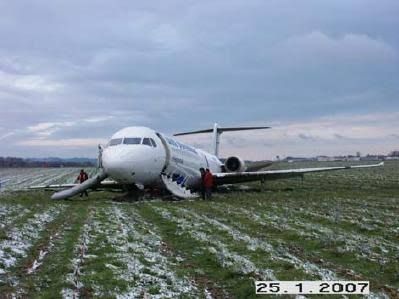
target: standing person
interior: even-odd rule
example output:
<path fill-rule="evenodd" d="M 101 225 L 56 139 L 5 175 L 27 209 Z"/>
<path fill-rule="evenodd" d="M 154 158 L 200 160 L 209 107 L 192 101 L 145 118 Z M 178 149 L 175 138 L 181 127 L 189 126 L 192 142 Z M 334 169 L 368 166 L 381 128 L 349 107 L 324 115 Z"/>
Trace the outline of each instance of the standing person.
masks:
<path fill-rule="evenodd" d="M 206 173 L 204 168 L 201 167 L 199 170 L 200 170 L 201 176 L 201 184 L 200 188 L 201 196 L 202 199 L 205 200 L 205 181 L 204 183 L 205 175 Z"/>
<path fill-rule="evenodd" d="M 210 170 L 207 167 L 204 178 L 205 194 L 205 198 L 211 200 L 212 195 L 212 191 L 214 184 L 213 180 L 213 176 Z"/>
<path fill-rule="evenodd" d="M 81 184 L 88 179 L 88 174 L 83 170 L 85 169 L 81 169 L 81 170 L 76 180 L 77 181 Z M 87 198 L 88 196 L 87 190 L 84 190 L 80 195 L 81 198 L 83 195 L 84 194 Z"/>

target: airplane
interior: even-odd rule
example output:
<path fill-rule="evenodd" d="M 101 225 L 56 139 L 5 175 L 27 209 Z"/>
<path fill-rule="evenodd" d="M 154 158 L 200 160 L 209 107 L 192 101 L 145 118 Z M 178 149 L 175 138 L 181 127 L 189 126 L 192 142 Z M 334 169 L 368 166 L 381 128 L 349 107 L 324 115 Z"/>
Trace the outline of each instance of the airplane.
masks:
<path fill-rule="evenodd" d="M 100 171 L 95 176 L 80 184 L 73 184 L 38 186 L 32 186 L 31 189 L 45 188 L 50 189 L 56 189 L 68 188 L 55 193 L 50 198 L 55 199 L 67 199 L 89 189 L 94 190 L 100 190 L 109 188 L 127 190 L 137 190 L 147 188 L 154 188 L 166 190 L 177 198 L 197 198 L 201 182 L 200 168 L 209 168 L 213 175 L 216 185 L 232 184 L 253 181 L 266 181 L 301 176 L 308 173 L 383 166 L 383 162 L 378 164 L 366 165 L 309 168 L 277 170 L 260 170 L 272 164 L 268 161 L 250 165 L 241 158 L 237 156 L 228 157 L 223 163 L 219 158 L 219 151 L 220 137 L 223 132 L 271 129 L 265 126 L 255 127 L 220 127 L 215 122 L 214 128 L 173 134 L 177 136 L 206 133 L 213 133 L 212 143 L 213 154 L 186 144 L 148 127 L 126 127 L 114 133 L 106 146 L 99 145 L 98 167 Z"/>

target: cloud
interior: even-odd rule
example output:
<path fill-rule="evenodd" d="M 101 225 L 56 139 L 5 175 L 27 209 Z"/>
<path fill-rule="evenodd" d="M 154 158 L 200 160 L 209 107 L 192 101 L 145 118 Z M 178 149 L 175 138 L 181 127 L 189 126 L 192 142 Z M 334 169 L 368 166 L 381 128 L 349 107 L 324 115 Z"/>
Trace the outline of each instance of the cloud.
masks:
<path fill-rule="evenodd" d="M 36 135 L 43 137 L 49 136 L 58 131 L 66 127 L 71 127 L 76 125 L 78 123 L 70 121 L 66 121 L 68 122 L 49 122 L 39 123 L 35 125 L 27 127 L 27 131 Z"/>
<path fill-rule="evenodd" d="M 104 116 L 90 117 L 86 119 L 84 119 L 84 121 L 90 123 L 94 123 L 103 122 L 111 120 L 114 116 L 108 115 L 109 116 Z"/>
<path fill-rule="evenodd" d="M 277 45 L 275 49 L 280 56 L 284 56 L 285 60 L 281 61 L 282 64 L 294 63 L 304 66 L 308 65 L 312 67 L 316 65 L 320 67 L 333 64 L 348 64 L 352 66 L 355 64 L 368 64 L 391 63 L 397 61 L 398 55 L 397 51 L 391 46 L 382 40 L 375 39 L 365 34 L 345 33 L 344 35 L 336 37 L 329 36 L 322 32 L 318 31 L 314 31 L 304 35 L 291 37 Z"/>
<path fill-rule="evenodd" d="M 14 89 L 24 91 L 43 93 L 52 93 L 60 90 L 63 86 L 62 84 L 49 80 L 39 75 L 15 75 L 3 72 L 0 69 L 0 87 Z"/>
<path fill-rule="evenodd" d="M 16 133 L 13 132 L 10 132 L 5 134 L 0 136 L 0 140 L 2 140 L 12 136 Z"/>
<path fill-rule="evenodd" d="M 353 116 L 377 114 L 388 115 L 396 111 L 399 91 L 399 41 L 397 33 L 399 5 L 394 1 L 311 1 L 294 3 L 290 1 L 184 1 L 180 0 L 144 2 L 130 1 L 69 1 L 62 3 L 44 0 L 39 3 L 11 1 L 2 3 L 0 13 L 0 123 L 7 145 L 0 147 L 0 156 L 12 153 L 32 156 L 58 153 L 57 147 L 50 146 L 47 152 L 41 147 L 23 147 L 18 141 L 105 138 L 124 126 L 144 125 L 169 133 L 208 126 L 216 121 L 227 125 L 253 122 L 260 123 L 281 122 L 288 130 L 274 130 L 261 135 L 262 143 L 269 144 L 275 134 L 281 134 L 296 144 L 311 140 L 313 145 L 307 147 L 308 153 L 312 152 L 316 142 L 335 142 L 339 136 L 355 140 L 359 136 L 382 136 L 379 118 L 370 121 L 367 127 L 361 120 L 349 127 L 330 130 L 327 118 L 345 114 Z M 226 151 L 239 146 L 242 153 L 256 156 L 257 152 L 251 152 L 242 141 L 233 136 L 221 148 Z M 59 151 L 63 155 L 78 155 L 82 152 L 77 148 Z M 342 150 L 344 146 L 329 144 L 330 149 Z M 312 123 L 313 128 L 304 124 Z"/>
<path fill-rule="evenodd" d="M 311 135 L 303 133 L 299 133 L 298 136 L 300 139 L 307 140 L 313 140 L 316 138 L 312 136 Z"/>
<path fill-rule="evenodd" d="M 376 154 L 385 154 L 398 147 L 396 129 L 399 125 L 398 112 L 384 114 L 375 113 L 360 115 L 352 115 L 344 114 L 298 121 L 280 121 L 272 126 L 270 130 L 251 131 L 243 133 L 239 132 L 224 133 L 221 138 L 221 153 L 223 157 L 238 155 L 246 159 L 271 159 L 277 156 L 293 156 L 342 155 L 353 154 L 357 152 Z M 195 142 L 197 146 L 210 150 L 211 138 L 210 134 L 200 134 L 202 135 L 184 136 L 178 138 L 188 143 Z M 266 123 L 250 122 L 242 125 L 263 125 Z M 264 146 L 265 142 L 273 146 Z M 369 124 L 372 119 L 373 123 Z"/>

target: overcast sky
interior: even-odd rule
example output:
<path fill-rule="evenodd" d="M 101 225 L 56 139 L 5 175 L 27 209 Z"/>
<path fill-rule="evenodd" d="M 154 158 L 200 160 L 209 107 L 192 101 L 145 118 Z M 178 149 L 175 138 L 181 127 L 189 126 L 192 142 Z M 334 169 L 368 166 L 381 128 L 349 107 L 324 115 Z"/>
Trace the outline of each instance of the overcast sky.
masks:
<path fill-rule="evenodd" d="M 278 155 L 310 156 L 323 154 L 386 153 L 399 148 L 399 1 L 375 0 L 286 1 L 282 0 L 174 1 L 66 1 L 44 0 L 36 1 L 0 0 L 0 156 L 42 157 L 47 156 L 74 157 L 96 157 L 96 145 L 107 140 L 115 131 L 127 126 L 144 125 L 169 134 L 187 130 L 208 128 L 215 122 L 225 125 L 272 125 L 273 129 L 261 132 L 225 133 L 222 137 L 221 156 L 237 154 L 250 159 L 270 159 Z M 209 135 L 183 137 L 179 140 L 207 149 L 211 139 Z"/>

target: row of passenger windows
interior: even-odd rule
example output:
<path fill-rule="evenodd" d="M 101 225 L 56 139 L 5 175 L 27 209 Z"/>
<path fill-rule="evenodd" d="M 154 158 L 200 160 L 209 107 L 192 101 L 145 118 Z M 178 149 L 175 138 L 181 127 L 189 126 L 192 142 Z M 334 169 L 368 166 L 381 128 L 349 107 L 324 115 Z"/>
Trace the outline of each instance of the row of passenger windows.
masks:
<path fill-rule="evenodd" d="M 157 147 L 156 143 L 155 142 L 152 138 L 140 138 L 136 137 L 138 138 L 121 138 L 111 139 L 108 145 L 111 146 L 113 146 L 121 144 L 126 144 L 130 145 L 135 144 L 140 144 L 147 145 L 153 147 Z"/>

